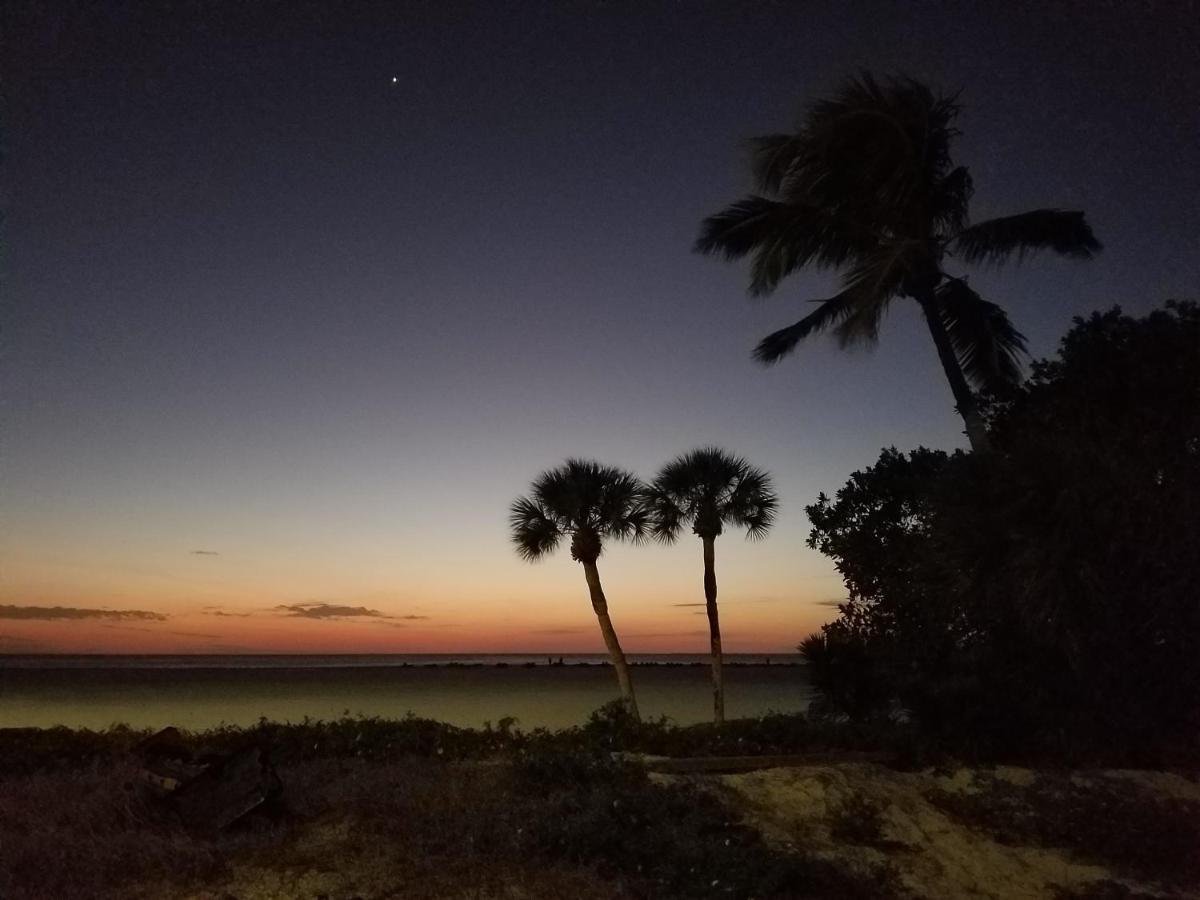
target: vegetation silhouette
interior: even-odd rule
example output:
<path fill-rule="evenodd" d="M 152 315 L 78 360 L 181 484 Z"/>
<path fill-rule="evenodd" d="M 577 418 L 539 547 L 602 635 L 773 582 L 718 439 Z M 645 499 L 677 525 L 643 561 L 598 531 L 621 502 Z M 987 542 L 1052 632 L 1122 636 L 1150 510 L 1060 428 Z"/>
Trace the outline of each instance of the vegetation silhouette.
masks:
<path fill-rule="evenodd" d="M 532 483 L 529 496 L 518 497 L 510 508 L 510 525 L 517 552 L 524 560 L 536 561 L 553 551 L 565 537 L 569 537 L 571 557 L 583 566 L 593 608 L 617 677 L 623 700 L 634 719 L 640 719 L 628 665 L 610 617 L 597 566 L 606 539 L 640 542 L 649 536 L 648 514 L 644 502 L 645 485 L 633 474 L 589 460 L 567 459 L 563 465 L 542 473 Z"/>
<path fill-rule="evenodd" d="M 1002 308 L 980 296 L 965 280 L 944 271 L 947 258 L 957 257 L 966 264 L 999 263 L 1045 249 L 1070 257 L 1089 258 L 1101 248 L 1082 212 L 1046 208 L 969 225 L 968 207 L 974 188 L 967 168 L 954 165 L 950 149 L 957 135 L 958 96 L 937 96 L 926 86 L 905 76 L 881 81 L 866 72 L 845 84 L 833 97 L 812 103 L 795 131 L 752 139 L 752 173 L 757 191 L 705 220 L 695 250 L 732 259 L 752 256 L 750 292 L 758 297 L 772 293 L 786 276 L 808 267 L 842 269 L 841 290 L 800 320 L 763 338 L 753 355 L 766 365 L 779 361 L 811 333 L 831 330 L 841 346 L 875 343 L 884 310 L 898 296 L 915 300 L 921 307 L 973 450 L 986 449 L 990 444 L 975 392 L 1013 386 L 1019 379 L 1024 339 Z"/>
<path fill-rule="evenodd" d="M 1114 310 L 1077 321 L 1062 341 L 1058 358 L 1037 363 L 1023 388 L 985 410 L 994 452 L 972 455 L 919 449 L 907 455 L 886 449 L 874 466 L 855 474 L 833 499 L 823 495 L 807 510 L 814 526 L 808 544 L 834 559 L 850 594 L 837 619 L 801 645 L 815 683 L 834 712 L 860 719 L 901 705 L 927 734 L 992 750 L 1090 755 L 1119 749 L 1194 759 L 1200 726 L 1200 608 L 1195 599 L 1200 567 L 1194 536 L 1200 531 L 1200 305 L 1170 303 L 1138 320 Z"/>
<path fill-rule="evenodd" d="M 665 543 L 672 543 L 687 524 L 701 540 L 703 549 L 705 603 L 709 625 L 712 667 L 714 723 L 724 723 L 724 697 L 722 673 L 722 648 L 717 602 L 717 585 L 715 571 L 715 541 L 723 532 L 726 525 L 745 528 L 749 539 L 763 539 L 773 524 L 778 502 L 768 475 L 743 459 L 714 446 L 690 451 L 663 466 L 648 488 L 647 497 L 651 515 L 651 530 L 655 538 Z"/>

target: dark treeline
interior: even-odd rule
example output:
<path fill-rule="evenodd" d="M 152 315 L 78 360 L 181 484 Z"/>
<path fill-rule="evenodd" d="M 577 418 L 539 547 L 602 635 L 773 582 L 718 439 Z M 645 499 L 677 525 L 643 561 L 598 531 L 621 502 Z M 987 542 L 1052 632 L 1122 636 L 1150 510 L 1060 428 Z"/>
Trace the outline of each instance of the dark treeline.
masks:
<path fill-rule="evenodd" d="M 1076 321 L 1054 359 L 1036 363 L 1025 385 L 985 404 L 991 453 L 885 450 L 873 466 L 856 474 L 831 498 L 823 495 L 807 510 L 813 525 L 808 544 L 835 560 L 850 594 L 837 619 L 801 645 L 829 713 L 863 719 L 903 710 L 928 734 L 977 749 L 1063 752 L 1189 750 L 1200 733 L 1200 556 L 1195 539 L 1200 530 L 1200 305 L 1172 302 L 1140 320 L 1115 310 Z"/>

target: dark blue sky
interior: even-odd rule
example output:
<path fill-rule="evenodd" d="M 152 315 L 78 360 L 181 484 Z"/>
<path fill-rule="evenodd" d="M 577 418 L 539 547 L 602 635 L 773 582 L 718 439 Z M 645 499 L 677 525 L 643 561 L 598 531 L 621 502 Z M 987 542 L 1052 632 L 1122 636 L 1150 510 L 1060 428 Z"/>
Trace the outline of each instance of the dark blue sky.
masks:
<path fill-rule="evenodd" d="M 720 442 L 776 472 L 786 507 L 776 536 L 730 561 L 765 591 L 813 603 L 838 592 L 825 564 L 803 548 L 803 505 L 873 459 L 882 445 L 961 444 L 951 398 L 916 310 L 896 305 L 874 352 L 843 354 L 820 338 L 772 371 L 748 358 L 758 337 L 799 317 L 803 299 L 828 295 L 828 276 L 800 276 L 765 303 L 745 299 L 746 270 L 690 253 L 700 219 L 747 190 L 743 140 L 790 125 L 803 101 L 823 95 L 858 68 L 906 73 L 963 94 L 957 160 L 973 170 L 976 219 L 1043 206 L 1085 209 L 1106 250 L 1084 265 L 1047 258 L 973 277 L 972 284 L 1008 309 L 1037 356 L 1051 351 L 1073 316 L 1117 303 L 1140 313 L 1170 297 L 1195 296 L 1200 264 L 1200 11 L 1191 3 L 388 3 L 11 4 L 5 29 L 3 412 L 4 596 L 116 605 L 152 596 L 156 577 L 195 586 L 187 551 L 211 545 L 245 566 L 208 579 L 206 598 L 340 601 L 427 584 L 395 602 L 428 603 L 438 591 L 476 598 L 473 581 L 446 589 L 435 568 L 468 558 L 494 574 L 500 608 L 548 575 L 519 566 L 505 545 L 504 508 L 538 470 L 572 452 L 650 472 L 667 457 L 699 443 Z M 564 564 L 553 578 L 573 588 L 576 573 Z M 628 556 L 629 591 L 644 563 Z"/>

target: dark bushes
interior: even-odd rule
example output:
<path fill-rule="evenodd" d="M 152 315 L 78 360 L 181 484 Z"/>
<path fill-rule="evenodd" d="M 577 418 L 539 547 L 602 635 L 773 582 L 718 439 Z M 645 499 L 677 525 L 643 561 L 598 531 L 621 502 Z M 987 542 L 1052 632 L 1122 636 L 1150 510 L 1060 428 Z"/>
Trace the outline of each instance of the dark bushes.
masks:
<path fill-rule="evenodd" d="M 1171 885 L 1193 885 L 1200 882 L 1200 803 L 1183 799 L 1165 799 L 1135 785 L 1129 780 L 1096 775 L 1087 783 L 1081 783 L 1067 774 L 1042 773 L 1030 785 L 1018 785 L 994 779 L 981 792 L 936 794 L 929 799 L 960 820 L 989 832 L 1003 843 L 1065 848 L 1084 861 L 1101 864 L 1128 878 Z"/>
<path fill-rule="evenodd" d="M 872 468 L 855 474 L 833 499 L 823 496 L 808 511 L 814 527 L 808 543 L 835 559 L 850 593 L 838 619 L 802 646 L 829 710 L 863 720 L 903 708 L 927 734 L 967 752 L 1051 752 L 1069 756 L 1122 755 L 1149 762 L 1189 757 L 1200 728 L 1200 555 L 1194 547 L 1200 528 L 1200 306 L 1170 304 L 1140 320 L 1114 311 L 1076 322 L 1055 361 L 1036 363 L 1026 387 L 992 405 L 989 423 L 995 450 L 986 454 L 886 450 Z"/>

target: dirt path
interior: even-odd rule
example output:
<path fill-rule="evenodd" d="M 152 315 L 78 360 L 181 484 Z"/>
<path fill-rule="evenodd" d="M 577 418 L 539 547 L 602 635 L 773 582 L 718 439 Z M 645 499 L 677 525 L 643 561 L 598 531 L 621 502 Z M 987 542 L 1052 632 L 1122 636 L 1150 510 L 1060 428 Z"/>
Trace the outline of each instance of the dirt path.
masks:
<path fill-rule="evenodd" d="M 1020 841 L 1020 835 L 998 835 L 977 822 L 969 824 L 953 813 L 956 799 L 987 802 L 993 790 L 1009 798 L 1033 787 L 1038 777 L 1030 770 L 1001 768 L 984 772 L 962 769 L 948 775 L 929 772 L 905 773 L 870 764 L 836 764 L 783 768 L 709 777 L 744 810 L 748 820 L 771 842 L 826 856 L 859 868 L 889 866 L 908 893 L 929 900 L 980 898 L 1016 900 L 1065 896 L 1106 896 L 1200 898 L 1196 886 L 1150 884 L 1127 877 L 1085 853 Z M 1095 774 L 1096 790 L 1138 791 L 1182 802 L 1200 802 L 1200 784 L 1166 773 L 1107 772 Z M 1090 791 L 1086 776 L 1068 776 L 1073 787 Z M 1109 893 L 1101 894 L 1098 887 L 1106 881 Z"/>

